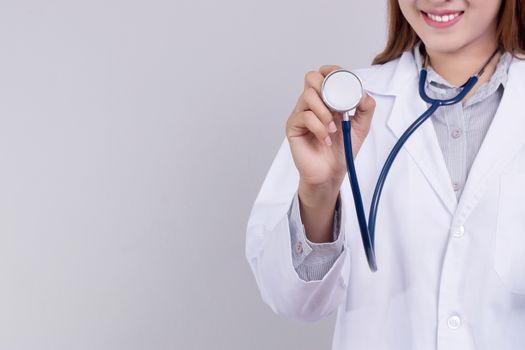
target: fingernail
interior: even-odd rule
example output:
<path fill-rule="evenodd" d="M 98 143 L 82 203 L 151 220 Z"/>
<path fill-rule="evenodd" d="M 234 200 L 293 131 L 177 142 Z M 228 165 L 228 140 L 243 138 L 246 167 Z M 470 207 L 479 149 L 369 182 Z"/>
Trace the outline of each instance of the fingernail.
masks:
<path fill-rule="evenodd" d="M 331 146 L 332 144 L 332 142 L 330 136 L 327 136 L 324 140 L 324 141 L 326 145 Z"/>
<path fill-rule="evenodd" d="M 337 128 L 334 122 L 332 121 L 331 121 L 328 126 L 328 129 L 330 133 L 335 133 L 337 130 Z"/>

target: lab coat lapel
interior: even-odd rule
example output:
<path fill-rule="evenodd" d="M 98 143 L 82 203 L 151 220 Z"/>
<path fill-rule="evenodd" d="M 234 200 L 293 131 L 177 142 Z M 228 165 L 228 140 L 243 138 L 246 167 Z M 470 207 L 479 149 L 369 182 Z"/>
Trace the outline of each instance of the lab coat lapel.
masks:
<path fill-rule="evenodd" d="M 451 185 L 450 178 L 436 134 L 432 122 L 429 118 L 414 132 L 406 142 L 403 148 L 408 152 L 434 191 L 451 215 L 453 214 L 457 205 L 457 200 Z M 422 101 L 417 90 L 412 87 L 417 85 L 417 81 L 406 87 L 406 93 L 396 97 L 392 111 L 387 123 L 389 129 L 393 132 L 398 140 L 404 132 L 420 115 L 426 111 L 428 107 L 426 103 Z"/>
<path fill-rule="evenodd" d="M 444 206 L 452 215 L 456 209 L 457 201 L 435 131 L 431 120 L 427 119 L 412 135 L 407 141 L 400 152 L 408 152 Z M 393 108 L 387 122 L 388 127 L 398 140 L 405 131 L 429 106 L 420 98 L 418 90 L 418 81 L 419 75 L 414 61 L 411 54 L 404 54 L 400 60 L 391 82 L 395 82 L 391 89 L 395 97 Z M 409 76 L 409 81 L 405 78 Z"/>
<path fill-rule="evenodd" d="M 458 207 L 454 220 L 464 222 L 480 199 L 487 184 L 502 172 L 503 168 L 516 154 L 525 142 L 525 114 L 520 106 L 525 95 L 525 62 L 514 58 L 509 68 L 508 78 L 502 99 L 483 142 L 470 170 Z"/>

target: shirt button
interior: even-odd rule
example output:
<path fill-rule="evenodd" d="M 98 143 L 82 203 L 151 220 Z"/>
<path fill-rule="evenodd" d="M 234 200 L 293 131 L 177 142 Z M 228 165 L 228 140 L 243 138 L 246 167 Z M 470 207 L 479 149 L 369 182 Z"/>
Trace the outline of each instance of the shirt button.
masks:
<path fill-rule="evenodd" d="M 456 229 L 453 231 L 453 235 L 456 237 L 460 237 L 464 235 L 465 229 L 463 225 L 460 226 Z"/>
<path fill-rule="evenodd" d="M 452 329 L 457 329 L 459 328 L 461 324 L 461 320 L 459 316 L 455 315 L 454 315 L 450 317 L 449 316 L 447 323 L 449 328 Z"/>
<path fill-rule="evenodd" d="M 460 129 L 454 129 L 451 134 L 452 137 L 456 139 L 460 137 L 462 133 L 462 130 Z"/>
<path fill-rule="evenodd" d="M 298 241 L 300 242 L 297 242 L 296 247 L 296 251 L 298 254 L 302 254 L 303 252 L 303 247 L 302 242 Z"/>
<path fill-rule="evenodd" d="M 459 191 L 461 188 L 461 184 L 458 182 L 453 182 L 453 187 L 454 191 Z"/>

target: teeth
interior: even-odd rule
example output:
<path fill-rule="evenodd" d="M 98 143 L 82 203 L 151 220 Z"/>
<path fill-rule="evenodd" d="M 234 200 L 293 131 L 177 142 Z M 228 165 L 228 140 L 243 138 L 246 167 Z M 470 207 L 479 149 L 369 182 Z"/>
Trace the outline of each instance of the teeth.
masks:
<path fill-rule="evenodd" d="M 457 13 L 442 16 L 432 15 L 434 14 L 427 13 L 427 16 L 431 19 L 436 22 L 448 22 L 459 16 L 461 13 L 459 12 Z"/>

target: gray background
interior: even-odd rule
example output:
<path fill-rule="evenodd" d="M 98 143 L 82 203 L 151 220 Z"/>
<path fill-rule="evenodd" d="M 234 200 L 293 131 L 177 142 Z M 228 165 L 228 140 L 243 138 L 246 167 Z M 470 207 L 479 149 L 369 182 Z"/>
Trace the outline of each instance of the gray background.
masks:
<path fill-rule="evenodd" d="M 380 1 L 176 0 L 84 0 L 0 0 L 0 349 L 329 349 L 333 330 L 333 318 L 314 324 L 299 323 L 276 316 L 262 301 L 244 256 L 245 228 L 251 206 L 284 135 L 285 122 L 302 90 L 304 73 L 325 64 L 336 63 L 348 68 L 367 66 L 385 41 L 385 1 Z"/>

